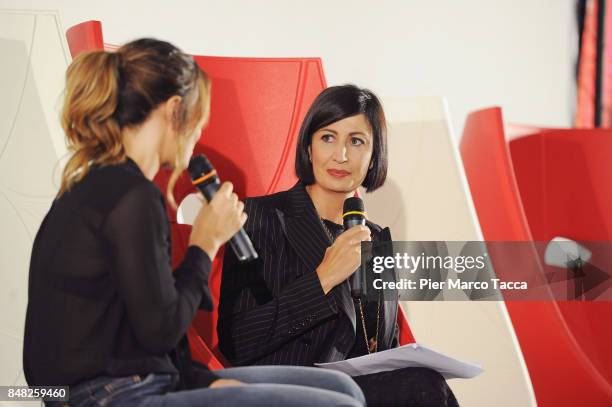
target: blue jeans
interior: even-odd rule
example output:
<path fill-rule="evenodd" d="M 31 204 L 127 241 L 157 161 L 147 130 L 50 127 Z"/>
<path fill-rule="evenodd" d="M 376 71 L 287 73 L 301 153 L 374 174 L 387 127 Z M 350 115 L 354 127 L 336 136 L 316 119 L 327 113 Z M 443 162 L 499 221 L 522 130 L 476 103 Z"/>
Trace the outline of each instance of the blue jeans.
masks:
<path fill-rule="evenodd" d="M 363 393 L 353 380 L 343 373 L 310 367 L 276 366 L 255 366 L 223 369 L 214 373 L 223 378 L 240 380 L 250 385 L 240 387 L 208 388 L 171 392 L 172 378 L 167 374 L 150 374 L 143 378 L 135 376 L 116 378 L 102 377 L 71 387 L 69 406 L 74 407 L 106 406 L 113 407 L 136 406 L 140 407 L 235 406 L 264 406 L 268 407 L 283 406 L 311 407 L 318 406 L 345 406 L 356 407 L 365 405 Z M 65 402 L 47 405 L 64 406 Z"/>

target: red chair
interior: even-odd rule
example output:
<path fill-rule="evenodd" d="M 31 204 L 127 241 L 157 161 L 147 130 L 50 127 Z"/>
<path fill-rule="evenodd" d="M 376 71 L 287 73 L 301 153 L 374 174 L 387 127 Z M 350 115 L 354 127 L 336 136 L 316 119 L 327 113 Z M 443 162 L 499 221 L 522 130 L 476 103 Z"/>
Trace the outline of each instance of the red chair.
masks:
<path fill-rule="evenodd" d="M 460 148 L 468 181 L 484 237 L 489 241 L 548 241 L 556 236 L 564 236 L 588 245 L 585 241 L 612 240 L 612 214 L 610 207 L 612 192 L 609 176 L 612 171 L 612 130 L 562 130 L 513 127 L 514 140 L 507 142 L 500 108 L 491 108 L 471 113 L 467 119 Z M 608 302 L 564 302 L 551 300 L 515 303 L 509 300 L 506 304 L 527 365 L 538 403 L 542 406 L 578 405 L 591 406 L 612 405 L 612 304 Z M 514 268 L 520 269 L 523 265 L 542 272 L 544 268 L 534 251 L 532 257 L 517 259 Z"/>
<path fill-rule="evenodd" d="M 293 169 L 297 136 L 302 119 L 313 100 L 326 85 L 320 58 L 244 58 L 193 56 L 201 68 L 206 71 L 212 82 L 211 119 L 193 153 L 205 153 L 214 164 L 221 178 L 231 180 L 240 198 L 269 194 L 290 188 L 297 180 Z M 217 313 L 198 311 L 189 332 L 189 339 L 194 359 L 206 364 L 213 370 L 229 365 L 219 351 L 216 331 Z M 89 21 L 70 28 L 66 33 L 72 56 L 86 50 L 104 48 L 113 50 L 117 47 L 103 43 L 100 21 Z M 179 262 L 186 248 L 191 227 L 176 223 L 176 213 L 169 208 L 168 213 L 172 226 L 173 250 L 173 267 Z M 219 253 L 214 261 L 209 283 L 215 306 L 218 302 L 223 253 Z M 194 190 L 185 172 L 178 181 L 174 192 L 176 201 L 180 202 Z M 401 329 L 400 336 L 402 343 L 414 342 L 404 314 L 400 307 L 399 321 Z M 169 173 L 161 171 L 154 181 L 165 192 Z"/>

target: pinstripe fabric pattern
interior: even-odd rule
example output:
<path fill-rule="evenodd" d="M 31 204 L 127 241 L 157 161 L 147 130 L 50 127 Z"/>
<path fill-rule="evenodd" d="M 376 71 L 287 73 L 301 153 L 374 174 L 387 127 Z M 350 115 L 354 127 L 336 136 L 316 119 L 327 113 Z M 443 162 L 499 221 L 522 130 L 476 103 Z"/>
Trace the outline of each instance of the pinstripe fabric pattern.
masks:
<path fill-rule="evenodd" d="M 324 230 L 314 206 L 303 185 L 299 183 L 291 189 L 272 195 L 246 199 L 245 206 L 248 218 L 245 228 L 259 254 L 259 259 L 248 264 L 240 264 L 230 250 L 225 251 L 220 297 L 218 331 L 220 349 L 233 365 L 265 364 L 308 365 L 315 363 L 342 360 L 349 354 L 355 341 L 356 319 L 355 308 L 347 282 L 335 287 L 325 296 L 315 271 L 322 260 L 326 249 L 331 243 Z M 397 302 L 388 301 L 383 305 L 380 345 L 381 350 L 395 345 Z M 383 231 L 376 225 L 368 222 L 374 239 L 379 239 Z"/>

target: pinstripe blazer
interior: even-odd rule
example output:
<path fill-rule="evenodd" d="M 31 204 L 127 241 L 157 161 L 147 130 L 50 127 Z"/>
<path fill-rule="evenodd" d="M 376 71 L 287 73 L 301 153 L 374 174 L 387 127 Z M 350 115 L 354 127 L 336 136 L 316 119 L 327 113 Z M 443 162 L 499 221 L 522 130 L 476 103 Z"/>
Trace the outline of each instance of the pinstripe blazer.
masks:
<path fill-rule="evenodd" d="M 245 228 L 259 254 L 259 260 L 241 265 L 230 249 L 225 251 L 219 306 L 218 332 L 220 349 L 233 365 L 269 364 L 298 365 L 344 360 L 351 351 L 355 342 L 356 328 L 363 329 L 357 319 L 348 281 L 335 287 L 325 296 L 315 270 L 322 260 L 326 249 L 331 243 L 313 204 L 302 183 L 298 183 L 292 189 L 271 195 L 246 199 L 245 206 L 248 218 Z M 397 301 L 385 301 L 381 307 L 381 322 L 377 349 L 382 350 L 397 346 Z M 390 240 L 389 228 L 383 229 L 368 221 L 373 240 Z"/>

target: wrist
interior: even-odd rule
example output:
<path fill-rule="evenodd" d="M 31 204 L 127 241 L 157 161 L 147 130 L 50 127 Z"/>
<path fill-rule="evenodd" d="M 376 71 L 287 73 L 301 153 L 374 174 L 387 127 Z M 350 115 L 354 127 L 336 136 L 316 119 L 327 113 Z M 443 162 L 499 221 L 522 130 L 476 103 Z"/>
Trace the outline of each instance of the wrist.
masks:
<path fill-rule="evenodd" d="M 319 281 L 323 290 L 323 291 L 326 296 L 329 292 L 334 286 L 334 285 L 330 280 L 330 279 L 326 277 L 326 273 L 320 270 L 322 269 L 318 268 L 317 267 L 316 272 L 316 273 L 319 279 Z"/>
<path fill-rule="evenodd" d="M 207 254 L 211 261 L 213 261 L 221 245 L 216 242 L 215 240 L 211 239 L 201 239 L 198 241 L 191 241 L 190 244 L 197 246 L 201 249 Z"/>
<path fill-rule="evenodd" d="M 213 261 L 221 245 L 217 244 L 215 243 L 217 242 L 205 242 L 202 247 L 202 248 L 207 254 L 211 260 L 212 261 Z"/>

